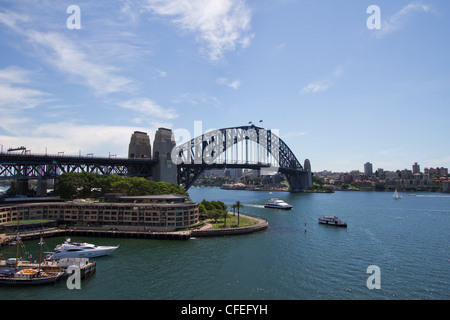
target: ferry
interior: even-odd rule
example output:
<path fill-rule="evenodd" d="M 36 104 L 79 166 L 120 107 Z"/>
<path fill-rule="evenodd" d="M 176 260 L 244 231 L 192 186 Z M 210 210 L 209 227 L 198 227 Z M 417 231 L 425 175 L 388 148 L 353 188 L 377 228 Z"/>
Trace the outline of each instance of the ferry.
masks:
<path fill-rule="evenodd" d="M 72 242 L 69 237 L 63 244 L 56 246 L 53 253 L 46 260 L 59 260 L 63 258 L 90 258 L 103 256 L 109 254 L 118 248 L 120 246 L 97 246 L 93 244 L 77 242 Z"/>
<path fill-rule="evenodd" d="M 265 208 L 269 208 L 278 209 L 289 210 L 293 208 L 293 206 L 288 204 L 282 200 L 280 200 L 276 198 L 271 198 L 264 206 Z"/>
<path fill-rule="evenodd" d="M 318 223 L 321 224 L 325 224 L 335 226 L 343 227 L 347 227 L 347 223 L 342 221 L 338 217 L 334 216 L 324 216 L 326 217 L 318 218 Z"/>

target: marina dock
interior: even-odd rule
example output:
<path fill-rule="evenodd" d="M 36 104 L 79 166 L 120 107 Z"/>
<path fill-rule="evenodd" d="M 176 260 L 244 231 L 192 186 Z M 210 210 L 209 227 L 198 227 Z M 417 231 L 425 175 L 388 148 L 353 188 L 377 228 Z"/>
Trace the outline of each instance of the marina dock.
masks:
<path fill-rule="evenodd" d="M 43 238 L 56 237 L 69 237 L 73 236 L 94 237 L 128 238 L 141 239 L 150 239 L 173 240 L 188 240 L 191 236 L 191 231 L 167 232 L 161 232 L 114 230 L 80 228 L 61 229 L 59 228 L 50 228 L 48 229 L 24 232 L 19 233 L 21 240 L 29 240 L 38 239 L 42 236 Z M 0 245 L 8 244 L 15 240 L 15 235 L 3 236 Z"/>

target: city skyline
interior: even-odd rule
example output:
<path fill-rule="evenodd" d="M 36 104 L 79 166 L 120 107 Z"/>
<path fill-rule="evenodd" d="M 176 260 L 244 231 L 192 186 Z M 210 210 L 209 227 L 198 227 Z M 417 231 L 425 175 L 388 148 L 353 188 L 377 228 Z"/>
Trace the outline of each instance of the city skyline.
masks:
<path fill-rule="evenodd" d="M 447 62 L 450 50 L 447 38 L 450 22 L 446 15 L 450 10 L 450 3 L 435 0 L 421 1 L 332 1 L 308 2 L 292 0 L 264 1 L 217 0 L 209 1 L 148 0 L 108 2 L 68 1 L 31 3 L 20 1 L 3 1 L 0 7 L 0 141 L 3 151 L 24 145 L 33 153 L 114 155 L 125 157 L 133 131 L 149 132 L 151 144 L 158 127 L 170 128 L 177 132 L 186 131 L 194 135 L 197 123 L 202 122 L 202 131 L 253 124 L 277 131 L 299 160 L 310 159 L 313 172 L 328 170 L 335 172 L 363 170 L 363 164 L 369 161 L 376 168 L 392 171 L 408 168 L 416 161 L 423 167 L 450 167 L 450 153 L 442 146 L 450 131 L 444 120 L 449 117 L 450 66 Z M 380 8 L 380 29 L 370 29 L 368 8 L 374 4 Z"/>

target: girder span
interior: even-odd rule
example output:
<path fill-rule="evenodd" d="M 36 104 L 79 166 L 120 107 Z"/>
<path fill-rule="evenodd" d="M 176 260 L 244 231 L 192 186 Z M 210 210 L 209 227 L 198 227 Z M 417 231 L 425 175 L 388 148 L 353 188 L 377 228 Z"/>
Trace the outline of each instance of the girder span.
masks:
<path fill-rule="evenodd" d="M 236 127 L 213 130 L 192 139 L 172 149 L 171 159 L 177 165 L 178 175 L 178 183 L 188 189 L 199 175 L 207 168 L 240 168 L 263 169 L 269 172 L 281 172 L 287 176 L 291 187 L 291 191 L 304 191 L 312 185 L 310 170 L 305 170 L 286 143 L 270 130 L 253 126 Z"/>

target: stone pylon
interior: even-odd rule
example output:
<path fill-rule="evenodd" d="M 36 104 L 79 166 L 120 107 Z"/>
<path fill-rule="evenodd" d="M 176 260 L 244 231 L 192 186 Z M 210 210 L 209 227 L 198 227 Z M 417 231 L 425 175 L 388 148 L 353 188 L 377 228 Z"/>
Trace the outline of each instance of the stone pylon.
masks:
<path fill-rule="evenodd" d="M 150 139 L 147 133 L 138 131 L 135 131 L 132 135 L 130 141 L 128 155 L 129 158 L 151 158 L 152 153 L 151 152 L 151 148 Z"/>
<path fill-rule="evenodd" d="M 158 164 L 154 166 L 154 170 L 153 175 L 155 181 L 162 181 L 170 183 L 177 183 L 177 166 L 172 162 L 171 157 L 172 150 L 176 145 L 175 139 L 172 130 L 164 128 L 160 128 L 156 131 L 153 146 L 153 158 L 159 160 Z"/>

